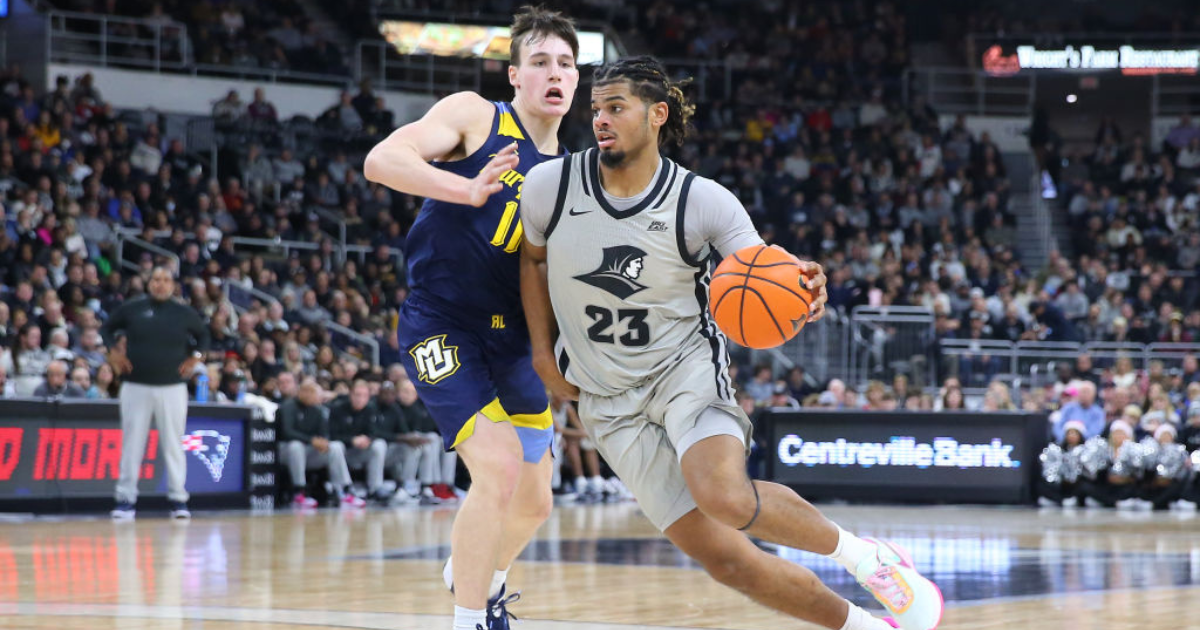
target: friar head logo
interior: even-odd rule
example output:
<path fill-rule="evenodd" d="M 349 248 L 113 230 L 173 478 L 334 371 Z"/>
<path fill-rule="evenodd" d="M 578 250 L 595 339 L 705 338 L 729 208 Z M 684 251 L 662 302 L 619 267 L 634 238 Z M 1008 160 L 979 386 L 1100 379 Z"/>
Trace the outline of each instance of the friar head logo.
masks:
<path fill-rule="evenodd" d="M 589 273 L 577 276 L 574 278 L 590 285 L 607 291 L 620 298 L 625 299 L 647 288 L 637 281 L 644 267 L 644 259 L 647 253 L 638 248 L 624 245 L 604 248 L 602 262 L 597 269 Z"/>

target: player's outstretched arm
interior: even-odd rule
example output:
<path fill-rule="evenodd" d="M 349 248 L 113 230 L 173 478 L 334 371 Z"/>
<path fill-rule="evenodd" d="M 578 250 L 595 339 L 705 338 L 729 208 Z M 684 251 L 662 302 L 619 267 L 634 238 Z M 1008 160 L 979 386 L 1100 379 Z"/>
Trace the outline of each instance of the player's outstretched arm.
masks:
<path fill-rule="evenodd" d="M 446 97 L 433 106 L 425 116 L 396 130 L 371 150 L 365 159 L 364 174 L 368 180 L 408 194 L 464 205 L 482 206 L 489 196 L 504 188 L 498 176 L 517 166 L 518 159 L 515 153 L 515 143 L 499 152 L 475 178 L 469 179 L 434 167 L 429 162 L 464 153 L 481 145 L 490 131 L 496 108 L 489 102 L 473 92 L 461 92 Z"/>
<path fill-rule="evenodd" d="M 557 327 L 549 292 L 546 270 L 546 248 L 533 245 L 527 239 L 522 243 L 520 270 L 521 295 L 531 341 L 533 366 L 546 387 L 559 396 L 572 400 L 578 400 L 579 390 L 564 378 L 558 368 L 554 353 L 554 340 L 557 333 Z"/>

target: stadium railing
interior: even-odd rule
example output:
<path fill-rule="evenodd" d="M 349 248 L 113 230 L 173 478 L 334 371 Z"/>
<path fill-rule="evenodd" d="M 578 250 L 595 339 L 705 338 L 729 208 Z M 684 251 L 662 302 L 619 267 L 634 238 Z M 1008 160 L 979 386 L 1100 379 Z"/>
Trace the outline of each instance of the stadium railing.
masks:
<path fill-rule="evenodd" d="M 992 76 L 982 71 L 956 67 L 923 66 L 905 69 L 901 82 L 902 101 L 907 103 L 918 94 L 924 95 L 926 102 L 942 113 L 987 116 L 1012 116 L 1027 117 L 1032 115 L 1036 96 L 1036 75 L 1032 73 L 1006 77 Z"/>
<path fill-rule="evenodd" d="M 770 364 L 776 373 L 785 373 L 795 367 L 801 367 L 814 382 L 821 383 L 833 377 L 844 377 L 848 359 L 848 335 L 849 319 L 843 314 L 831 308 L 821 320 L 808 323 L 800 334 L 777 348 L 758 350 L 742 347 L 730 342 L 730 353 L 743 365 Z"/>
<path fill-rule="evenodd" d="M 355 331 L 331 321 L 324 321 L 320 325 L 328 334 L 331 345 L 341 354 L 352 354 L 351 350 L 365 348 L 364 358 L 370 360 L 373 366 L 380 366 L 380 349 L 378 341 L 371 335 Z M 276 297 L 256 288 L 233 282 L 223 282 L 222 289 L 225 297 L 238 312 L 244 312 L 255 306 L 255 301 L 267 304 L 280 302 Z"/>
<path fill-rule="evenodd" d="M 235 65 L 219 65 L 195 63 L 194 49 L 184 24 L 169 19 L 157 20 L 54 10 L 49 10 L 45 12 L 48 23 L 46 45 L 47 58 L 52 62 L 108 67 L 123 67 L 162 72 L 173 72 L 274 82 L 284 81 L 344 86 L 352 79 L 342 74 L 328 74 Z M 113 31 L 127 31 L 129 34 L 117 34 Z"/>
<path fill-rule="evenodd" d="M 1092 358 L 1093 369 L 1099 370 L 1111 367 L 1119 357 L 1129 357 L 1135 370 L 1147 370 L 1153 361 L 1161 361 L 1166 371 L 1178 370 L 1186 354 L 1200 354 L 1200 343 L 1153 343 L 1149 344 L 1102 342 L 1079 343 L 1069 342 L 1013 342 L 997 340 L 943 339 L 939 345 L 942 376 L 958 376 L 967 387 L 985 387 L 990 380 L 1001 374 L 1029 375 L 1029 383 L 1033 386 L 1049 384 L 1055 377 L 1055 368 L 1062 363 L 1070 364 L 1073 370 L 1079 356 L 1085 354 Z"/>
<path fill-rule="evenodd" d="M 47 31 L 47 58 L 53 62 L 95 64 L 101 66 L 127 66 L 149 69 L 159 72 L 166 70 L 183 70 L 192 65 L 193 52 L 184 24 L 171 20 L 155 20 L 53 10 L 46 13 L 49 24 Z M 129 35 L 115 33 L 114 31 L 132 31 Z"/>
<path fill-rule="evenodd" d="M 846 377 L 851 383 L 865 383 L 870 380 L 883 380 L 890 383 L 896 374 L 906 374 L 916 389 L 935 382 L 937 367 L 932 357 L 936 349 L 933 311 L 919 307 L 895 306 L 876 307 L 859 305 L 851 311 L 848 329 L 849 358 Z"/>
<path fill-rule="evenodd" d="M 871 380 L 889 382 L 898 374 L 906 374 L 917 388 L 936 386 L 949 376 L 958 376 L 966 387 L 984 387 L 992 380 L 1006 375 L 1025 378 L 1032 384 L 1045 384 L 1054 378 L 1055 367 L 1064 361 L 1074 365 L 1080 354 L 1089 354 L 1095 370 L 1110 368 L 1120 357 L 1130 357 L 1136 370 L 1147 370 L 1153 361 L 1161 361 L 1167 371 L 1179 369 L 1184 357 L 1189 354 L 1200 356 L 1200 343 L 1150 343 L 1021 341 L 1017 342 L 989 339 L 936 339 L 933 312 L 919 307 L 860 307 L 854 309 L 842 328 L 844 341 L 848 346 L 845 370 L 826 369 L 821 379 L 838 377 L 860 386 Z M 802 335 L 796 344 L 810 343 L 818 350 L 822 343 L 813 335 Z M 791 346 L 786 344 L 779 353 L 786 353 Z"/>
<path fill-rule="evenodd" d="M 125 231 L 116 230 L 117 240 L 116 258 L 120 266 L 125 269 L 138 270 L 139 266 L 123 257 L 127 248 L 136 248 L 167 259 L 173 264 L 173 270 L 177 273 L 180 268 L 180 260 L 178 255 L 166 249 L 142 239 Z"/>
<path fill-rule="evenodd" d="M 406 55 L 398 53 L 392 45 L 382 40 L 361 40 L 356 43 L 354 55 L 354 72 L 356 78 L 372 78 L 373 87 L 382 90 L 415 90 L 429 93 L 471 90 L 477 92 L 481 90 L 485 60 L 438 57 L 430 55 Z"/>

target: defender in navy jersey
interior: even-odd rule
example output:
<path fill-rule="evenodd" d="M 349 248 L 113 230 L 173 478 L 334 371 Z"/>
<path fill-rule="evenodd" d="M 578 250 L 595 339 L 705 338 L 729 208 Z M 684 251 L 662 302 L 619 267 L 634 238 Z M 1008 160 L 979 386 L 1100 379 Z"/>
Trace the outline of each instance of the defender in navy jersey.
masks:
<path fill-rule="evenodd" d="M 400 128 L 368 154 L 364 170 L 367 179 L 427 199 L 407 238 L 410 293 L 400 312 L 398 331 L 406 370 L 439 427 L 446 449 L 456 449 L 471 473 L 472 485 L 455 522 L 446 578 L 456 597 L 455 629 L 466 630 L 508 628 L 503 593 L 507 569 L 549 513 L 553 503 L 551 489 L 553 423 L 545 390 L 531 363 L 530 345 L 519 294 L 519 251 L 523 236 L 518 210 L 525 174 L 537 164 L 565 153 L 557 139 L 559 124 L 570 108 L 579 77 L 575 62 L 579 48 L 573 24 L 558 13 L 528 8 L 516 16 L 511 31 L 510 82 L 516 91 L 512 102 L 490 102 L 468 91 L 443 98 L 420 120 Z"/>

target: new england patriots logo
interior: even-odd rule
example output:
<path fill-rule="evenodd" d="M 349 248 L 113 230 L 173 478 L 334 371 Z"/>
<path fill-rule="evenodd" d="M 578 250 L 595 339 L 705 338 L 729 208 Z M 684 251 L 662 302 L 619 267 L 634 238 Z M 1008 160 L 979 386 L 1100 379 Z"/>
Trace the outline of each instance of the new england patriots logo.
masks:
<path fill-rule="evenodd" d="M 197 457 L 206 467 L 214 482 L 219 482 L 222 476 L 224 465 L 229 452 L 231 437 L 220 433 L 214 430 L 196 430 L 182 437 L 182 448 Z"/>
<path fill-rule="evenodd" d="M 603 249 L 603 259 L 601 265 L 595 271 L 574 277 L 576 279 L 588 284 L 607 291 L 624 300 L 648 287 L 637 281 L 643 269 L 646 252 L 633 246 L 622 245 Z"/>

